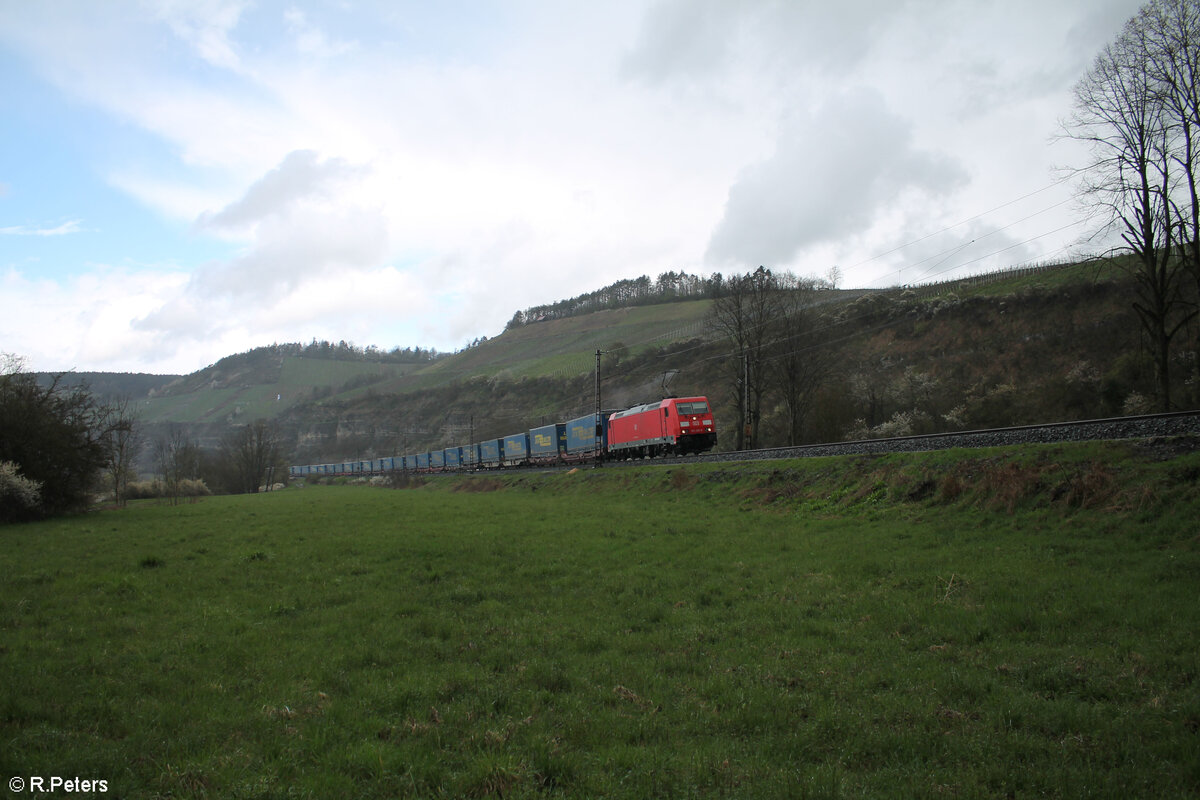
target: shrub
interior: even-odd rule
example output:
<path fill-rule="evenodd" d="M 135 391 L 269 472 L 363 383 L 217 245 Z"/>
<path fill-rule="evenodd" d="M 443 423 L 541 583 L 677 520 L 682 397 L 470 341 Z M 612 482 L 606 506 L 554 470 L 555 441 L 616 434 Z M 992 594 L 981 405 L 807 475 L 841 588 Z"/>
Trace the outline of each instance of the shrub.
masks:
<path fill-rule="evenodd" d="M 1138 392 L 1131 392 L 1126 398 L 1122 407 L 1122 414 L 1127 416 L 1151 414 L 1158 410 L 1153 399 Z"/>
<path fill-rule="evenodd" d="M 8 522 L 31 519 L 39 515 L 41 501 L 41 483 L 22 476 L 18 465 L 9 461 L 2 461 L 0 465 L 0 522 Z"/>
<path fill-rule="evenodd" d="M 209 496 L 213 495 L 203 479 L 184 479 L 180 481 L 179 490 L 180 496 L 192 498 Z"/>
<path fill-rule="evenodd" d="M 888 420 L 874 427 L 869 427 L 864 419 L 856 419 L 846 436 L 847 441 L 866 439 L 902 437 L 915 435 L 917 426 L 928 430 L 931 420 L 928 414 L 915 409 L 910 411 L 898 411 Z"/>
<path fill-rule="evenodd" d="M 48 385 L 41 385 L 33 374 L 17 371 L 0 374 L 0 460 L 17 464 L 22 475 L 38 483 L 39 495 L 37 515 L 50 515 L 85 509 L 90 502 L 93 480 L 104 466 L 106 453 L 99 428 L 104 413 L 85 385 L 66 385 L 61 375 L 49 380 Z"/>
<path fill-rule="evenodd" d="M 166 484 L 158 479 L 146 481 L 131 482 L 127 488 L 127 498 L 132 499 L 160 499 L 170 496 Z M 177 496 L 191 498 L 211 496 L 212 492 L 203 480 L 195 479 L 181 479 L 178 483 Z"/>
<path fill-rule="evenodd" d="M 872 431 L 872 437 L 885 438 L 908 436 L 913 435 L 913 424 L 916 412 L 909 412 L 897 411 L 891 419 L 875 427 Z"/>
<path fill-rule="evenodd" d="M 127 498 L 132 500 L 157 498 L 165 496 L 166 492 L 165 487 L 161 480 L 155 480 L 130 482 L 127 487 L 126 494 Z"/>

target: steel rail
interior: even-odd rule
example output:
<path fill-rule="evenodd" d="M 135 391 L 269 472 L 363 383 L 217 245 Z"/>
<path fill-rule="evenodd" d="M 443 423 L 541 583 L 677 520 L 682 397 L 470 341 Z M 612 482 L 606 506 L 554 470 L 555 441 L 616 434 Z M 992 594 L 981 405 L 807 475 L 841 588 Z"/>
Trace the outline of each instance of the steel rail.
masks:
<path fill-rule="evenodd" d="M 1061 422 L 894 437 L 711 453 L 691 456 L 604 462 L 610 466 L 653 463 L 670 464 L 772 460 L 832 456 L 919 452 L 956 448 L 979 448 L 1073 441 L 1099 441 L 1191 435 L 1200 436 L 1200 410 L 1134 416 Z"/>

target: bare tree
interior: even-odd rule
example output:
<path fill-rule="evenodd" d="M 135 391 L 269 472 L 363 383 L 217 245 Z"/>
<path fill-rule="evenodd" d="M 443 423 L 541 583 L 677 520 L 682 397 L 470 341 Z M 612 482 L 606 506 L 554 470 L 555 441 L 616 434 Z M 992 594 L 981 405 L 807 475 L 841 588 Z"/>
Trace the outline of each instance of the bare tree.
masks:
<path fill-rule="evenodd" d="M 1129 271 L 1137 290 L 1133 305 L 1150 345 L 1160 406 L 1164 411 L 1171 407 L 1170 349 L 1173 338 L 1196 313 L 1183 294 L 1181 280 L 1187 265 L 1178 246 L 1195 233 L 1178 203 L 1194 183 L 1191 173 L 1192 125 L 1183 123 L 1165 98 L 1171 91 L 1164 79 L 1164 42 L 1156 37 L 1149 13 L 1154 8 L 1165 8 L 1167 2 L 1150 5 L 1128 23 L 1119 38 L 1103 50 L 1074 91 L 1074 113 L 1064 125 L 1066 136 L 1089 145 L 1090 159 L 1079 171 L 1082 198 L 1103 219 L 1105 229 L 1117 231 L 1131 257 Z M 1174 2 L 1180 9 L 1193 3 Z"/>
<path fill-rule="evenodd" d="M 234 491 L 245 493 L 256 493 L 261 485 L 266 481 L 269 469 L 275 466 L 280 457 L 281 447 L 277 429 L 265 419 L 261 419 L 232 431 L 222 440 L 221 449 L 235 481 Z"/>
<path fill-rule="evenodd" d="M 836 290 L 841 283 L 843 278 L 843 270 L 836 264 L 829 268 L 826 278 L 829 286 L 829 288 Z"/>
<path fill-rule="evenodd" d="M 107 404 L 104 408 L 103 434 L 106 456 L 105 469 L 113 485 L 114 501 L 118 506 L 123 507 L 127 504 L 127 489 L 130 478 L 134 473 L 134 464 L 141 439 L 140 431 L 136 424 L 134 403 L 130 398 L 125 397 Z"/>
<path fill-rule="evenodd" d="M 788 443 L 792 445 L 799 444 L 802 440 L 807 415 L 814 396 L 833 367 L 833 350 L 825 346 L 826 332 L 815 306 L 815 281 L 799 280 L 791 288 L 781 292 L 780 315 L 771 327 L 773 336 L 770 346 L 770 377 L 781 398 L 787 419 Z"/>
<path fill-rule="evenodd" d="M 782 315 L 784 299 L 777 276 L 763 266 L 751 273 L 728 278 L 724 281 L 722 294 L 714 301 L 710 314 L 711 324 L 716 331 L 728 337 L 734 346 L 734 353 L 723 365 L 727 383 L 735 400 L 739 416 L 736 444 L 738 450 L 752 447 L 761 413 L 762 397 L 767 388 L 767 345 L 773 335 L 771 327 Z"/>
<path fill-rule="evenodd" d="M 168 431 L 159 437 L 155 444 L 155 458 L 159 473 L 162 477 L 166 493 L 172 504 L 177 504 L 182 496 L 184 480 L 195 480 L 199 476 L 200 462 L 200 453 L 198 444 L 187 436 L 183 428 L 178 425 L 172 425 Z"/>
<path fill-rule="evenodd" d="M 1176 252 L 1182 258 L 1184 269 L 1192 276 L 1193 306 L 1200 296 L 1200 178 L 1197 173 L 1200 162 L 1200 4 L 1193 0 L 1152 0 L 1141 9 L 1136 22 L 1144 28 L 1152 55 L 1150 62 L 1152 76 L 1159 88 L 1162 102 L 1175 128 L 1172 155 L 1182 180 L 1172 199 L 1176 215 Z M 1200 335 L 1193 340 L 1193 368 L 1200 379 L 1200 361 L 1194 357 L 1200 350 Z"/>

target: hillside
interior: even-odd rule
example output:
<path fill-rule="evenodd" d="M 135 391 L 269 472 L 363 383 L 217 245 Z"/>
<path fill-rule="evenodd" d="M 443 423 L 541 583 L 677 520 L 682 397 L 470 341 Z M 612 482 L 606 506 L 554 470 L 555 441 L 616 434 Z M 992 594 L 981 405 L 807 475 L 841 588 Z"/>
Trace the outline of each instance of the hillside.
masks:
<path fill-rule="evenodd" d="M 621 346 L 626 353 L 637 354 L 667 343 L 701 335 L 710 301 L 701 300 L 601 311 L 582 316 L 551 320 L 518 327 L 463 351 L 418 362 L 398 363 L 370 351 L 354 359 L 323 358 L 305 354 L 297 344 L 268 347 L 229 357 L 192 375 L 163 379 L 147 390 L 131 386 L 127 393 L 139 399 L 143 419 L 150 424 L 177 423 L 192 425 L 226 424 L 263 417 L 276 418 L 297 408 L 350 403 L 367 396 L 421 392 L 480 377 L 519 380 L 536 377 L 564 377 L 593 371 L 595 350 Z"/>
<path fill-rule="evenodd" d="M 105 399 L 126 397 L 137 398 L 151 398 L 166 386 L 183 378 L 185 376 L 138 373 L 77 372 L 63 373 L 37 373 L 37 378 L 42 385 L 47 385 L 56 378 L 67 385 L 85 385 L 97 396 Z"/>
<path fill-rule="evenodd" d="M 1088 263 L 1015 271 L 950 283 L 885 292 L 820 292 L 813 312 L 821 332 L 820 344 L 802 348 L 808 358 L 822 357 L 828 365 L 806 406 L 796 441 L 821 441 L 1066 420 L 1144 411 L 1152 388 L 1127 277 L 1112 265 Z M 595 407 L 594 370 L 596 348 L 617 351 L 604 357 L 603 406 L 615 409 L 668 394 L 706 394 L 713 402 L 722 436 L 717 448 L 730 450 L 739 421 L 731 348 L 704 322 L 710 300 L 682 304 L 606 312 L 520 328 L 415 373 L 386 393 L 382 384 L 356 396 L 340 396 L 289 411 L 280 420 L 295 436 L 294 458 L 301 464 L 339 458 L 366 458 L 465 443 L 584 413 Z M 757 444 L 786 445 L 791 434 L 782 397 L 773 389 L 765 397 Z M 1181 387 L 1177 402 L 1196 407 L 1196 382 Z"/>
<path fill-rule="evenodd" d="M 731 346 L 708 323 L 712 299 L 677 299 L 673 302 L 603 310 L 513 325 L 501 334 L 452 355 L 416 350 L 386 352 L 325 343 L 275 345 L 232 356 L 187 376 L 91 376 L 115 395 L 122 384 L 138 402 L 150 440 L 170 425 L 182 425 L 202 446 L 213 447 L 230 425 L 262 418 L 277 420 L 296 460 L 308 462 L 392 454 L 509 434 L 536 424 L 587 412 L 595 407 L 595 352 L 601 349 L 604 407 L 622 407 L 669 394 L 706 394 L 712 399 L 722 431 L 733 431 L 739 423 Z M 765 396 L 758 443 L 763 445 L 933 431 L 1110 415 L 1141 410 L 1151 385 L 1126 276 L 1109 262 L 1013 271 L 906 290 L 815 292 L 809 311 L 817 331 L 803 350 L 806 359 L 826 361 L 818 386 L 806 400 L 801 425 L 793 433 L 782 397 L 773 389 Z M 1181 370 L 1179 403 L 1195 406 L 1197 385 Z M 718 447 L 728 449 L 734 442 L 723 436 Z M 1181 347 L 1180 364 L 1187 366 L 1188 353 Z"/>

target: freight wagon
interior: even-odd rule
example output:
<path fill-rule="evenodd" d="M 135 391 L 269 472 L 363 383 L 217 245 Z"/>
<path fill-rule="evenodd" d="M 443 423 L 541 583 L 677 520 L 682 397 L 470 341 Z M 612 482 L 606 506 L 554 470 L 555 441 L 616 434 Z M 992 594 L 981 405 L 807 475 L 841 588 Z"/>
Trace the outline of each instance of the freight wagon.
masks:
<path fill-rule="evenodd" d="M 395 470 L 422 472 L 555 464 L 612 458 L 637 458 L 702 453 L 715 447 L 717 439 L 715 423 L 706 397 L 666 398 L 622 410 L 588 414 L 563 423 L 552 423 L 501 438 L 421 453 L 337 464 L 290 466 L 289 476 L 378 474 Z"/>

